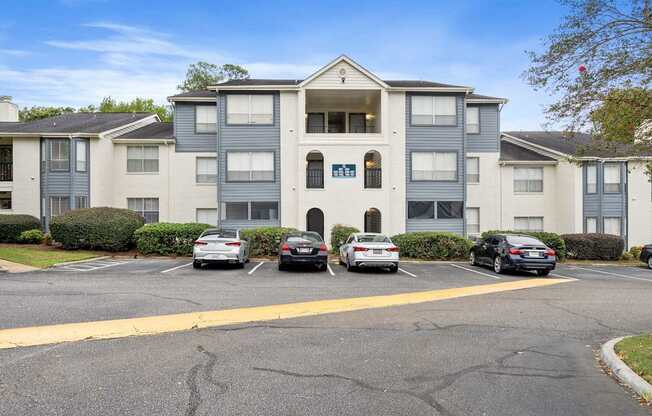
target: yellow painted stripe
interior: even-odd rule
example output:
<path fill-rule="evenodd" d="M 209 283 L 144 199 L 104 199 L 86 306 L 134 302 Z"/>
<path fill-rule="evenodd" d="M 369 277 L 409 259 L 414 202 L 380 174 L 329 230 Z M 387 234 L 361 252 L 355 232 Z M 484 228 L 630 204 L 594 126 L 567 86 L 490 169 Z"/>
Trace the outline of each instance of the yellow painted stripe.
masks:
<path fill-rule="evenodd" d="M 412 293 L 326 300 L 243 308 L 156 316 L 136 318 L 18 328 L 0 330 L 0 349 L 42 345 L 76 341 L 120 338 L 124 337 L 150 335 L 201 328 L 311 316 L 326 314 L 420 303 L 552 285 L 573 281 L 568 279 L 530 279 L 500 283 Z"/>

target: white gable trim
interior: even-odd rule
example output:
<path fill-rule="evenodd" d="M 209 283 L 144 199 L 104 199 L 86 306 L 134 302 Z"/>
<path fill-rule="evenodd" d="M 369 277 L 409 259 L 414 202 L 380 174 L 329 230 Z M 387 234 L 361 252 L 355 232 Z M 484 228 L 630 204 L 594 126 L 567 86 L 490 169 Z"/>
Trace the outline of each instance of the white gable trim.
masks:
<path fill-rule="evenodd" d="M 345 62 L 363 74 L 383 88 L 390 88 L 385 82 L 345 55 L 341 55 L 311 75 L 300 83 L 297 87 L 304 87 L 324 73 L 338 64 L 342 62 Z"/>

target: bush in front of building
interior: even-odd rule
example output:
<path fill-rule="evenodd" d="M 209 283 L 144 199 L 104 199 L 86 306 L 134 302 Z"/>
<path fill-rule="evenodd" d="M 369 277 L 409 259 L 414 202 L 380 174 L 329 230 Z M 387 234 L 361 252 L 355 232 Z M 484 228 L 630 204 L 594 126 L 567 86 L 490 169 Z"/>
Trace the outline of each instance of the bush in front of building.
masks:
<path fill-rule="evenodd" d="M 399 247 L 401 257 L 429 260 L 451 260 L 466 259 L 473 244 L 470 240 L 453 233 L 441 232 L 415 232 L 396 235 L 391 238 L 393 243 Z"/>
<path fill-rule="evenodd" d="M 65 249 L 73 250 L 78 249 L 92 249 L 116 252 L 130 249 L 134 243 L 134 232 L 143 226 L 144 220 L 140 215 L 131 210 L 105 207 L 97 207 L 95 208 L 77 209 L 53 218 L 50 224 L 50 232 L 51 238 Z"/>
<path fill-rule="evenodd" d="M 341 224 L 335 224 L 331 229 L 331 249 L 332 253 L 339 253 L 339 249 L 346 241 L 351 234 L 360 232 L 357 228 Z"/>
<path fill-rule="evenodd" d="M 637 259 L 638 260 L 643 249 L 643 247 L 641 246 L 634 246 L 630 248 L 629 252 L 632 256 L 633 259 Z"/>
<path fill-rule="evenodd" d="M 572 259 L 591 260 L 618 260 L 623 254 L 625 244 L 623 239 L 616 235 L 592 233 L 584 234 L 566 234 L 561 236 L 564 240 L 567 247 L 568 257 Z"/>
<path fill-rule="evenodd" d="M 250 257 L 266 256 L 277 256 L 280 243 L 283 236 L 289 232 L 297 230 L 293 228 L 277 227 L 260 227 L 258 228 L 244 229 L 240 231 L 240 237 L 248 242 L 250 251 L 249 254 Z"/>
<path fill-rule="evenodd" d="M 24 244 L 42 244 L 44 237 L 44 235 L 42 231 L 38 229 L 33 229 L 31 230 L 23 231 L 18 238 L 18 242 Z"/>
<path fill-rule="evenodd" d="M 41 222 L 35 217 L 28 215 L 4 214 L 0 216 L 0 243 L 15 243 L 19 242 L 19 237 L 23 232 L 35 229 L 41 229 Z"/>
<path fill-rule="evenodd" d="M 188 256 L 192 254 L 194 242 L 206 229 L 215 227 L 207 224 L 193 223 L 157 223 L 153 224 L 147 224 L 136 230 L 134 234 L 137 249 L 140 253 L 148 255 L 154 254 L 163 255 Z"/>
<path fill-rule="evenodd" d="M 481 238 L 483 239 L 492 234 L 514 234 L 531 236 L 539 240 L 549 247 L 555 250 L 558 260 L 564 260 L 567 255 L 567 248 L 563 238 L 559 234 L 547 232 L 525 231 L 509 231 L 491 230 L 482 233 Z"/>

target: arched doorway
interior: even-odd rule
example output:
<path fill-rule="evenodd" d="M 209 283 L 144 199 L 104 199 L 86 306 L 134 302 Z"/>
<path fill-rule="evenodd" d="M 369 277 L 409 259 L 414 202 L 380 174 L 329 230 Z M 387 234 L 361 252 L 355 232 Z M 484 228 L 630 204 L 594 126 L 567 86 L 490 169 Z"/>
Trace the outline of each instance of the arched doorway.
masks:
<path fill-rule="evenodd" d="M 324 237 L 324 215 L 322 211 L 318 208 L 311 208 L 306 215 L 306 227 L 307 231 L 317 232 L 320 236 Z"/>
<path fill-rule="evenodd" d="M 364 231 L 368 232 L 381 233 L 381 214 L 379 210 L 375 208 L 370 208 L 365 212 L 364 219 Z"/>

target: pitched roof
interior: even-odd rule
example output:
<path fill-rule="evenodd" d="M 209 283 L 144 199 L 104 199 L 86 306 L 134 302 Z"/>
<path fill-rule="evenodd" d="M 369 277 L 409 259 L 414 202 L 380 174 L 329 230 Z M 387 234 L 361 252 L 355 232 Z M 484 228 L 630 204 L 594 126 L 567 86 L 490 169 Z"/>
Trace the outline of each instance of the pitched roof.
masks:
<path fill-rule="evenodd" d="M 208 98 L 215 97 L 216 94 L 215 91 L 209 90 L 192 90 L 194 91 L 183 92 L 169 97 L 169 99 L 182 98 L 190 98 L 188 97 L 196 98 L 194 97 Z"/>
<path fill-rule="evenodd" d="M 523 147 L 503 140 L 501 140 L 500 147 L 500 161 L 555 161 L 555 159 L 541 154 L 532 150 Z"/>
<path fill-rule="evenodd" d="M 68 134 L 75 134 L 79 133 L 92 134 L 97 134 L 118 128 L 154 115 L 153 113 L 71 113 L 29 122 L 7 123 L 0 123 L 0 133 L 35 134 L 41 134 L 45 135 L 49 133 Z"/>
<path fill-rule="evenodd" d="M 164 122 L 155 122 L 117 137 L 115 139 L 174 139 L 173 125 L 172 123 Z"/>
<path fill-rule="evenodd" d="M 245 79 L 231 80 L 216 84 L 217 87 L 224 86 L 258 86 L 262 85 L 279 86 L 297 86 L 304 80 L 300 79 L 291 80 L 287 79 L 253 79 Z M 467 87 L 429 81 L 415 80 L 382 80 L 391 87 L 402 88 L 465 88 Z"/>
<path fill-rule="evenodd" d="M 489 96 L 472 93 L 466 95 L 467 100 L 468 99 L 477 100 L 506 100 L 506 98 L 496 97 Z"/>
<path fill-rule="evenodd" d="M 383 81 L 391 87 L 400 88 L 468 88 L 464 86 L 446 84 L 436 82 L 419 80 L 385 80 Z"/>

